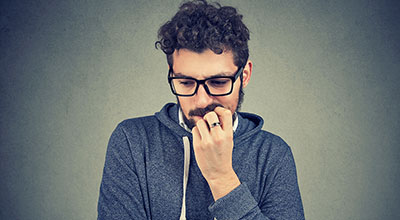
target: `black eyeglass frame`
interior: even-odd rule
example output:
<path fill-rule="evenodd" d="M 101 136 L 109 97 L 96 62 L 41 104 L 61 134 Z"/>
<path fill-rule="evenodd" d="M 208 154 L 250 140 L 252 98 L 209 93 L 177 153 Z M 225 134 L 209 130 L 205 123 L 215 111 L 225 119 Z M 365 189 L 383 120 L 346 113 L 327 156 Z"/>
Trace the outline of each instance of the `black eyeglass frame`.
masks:
<path fill-rule="evenodd" d="M 201 83 L 203 86 L 207 93 L 208 94 L 212 96 L 224 96 L 228 95 L 232 93 L 234 84 L 238 77 L 242 74 L 244 67 L 239 68 L 233 76 L 215 76 L 202 80 L 198 80 L 194 78 L 190 77 L 182 76 L 184 77 L 172 77 L 170 76 L 173 72 L 172 66 L 169 70 L 168 77 L 168 81 L 170 85 L 171 90 L 174 95 L 187 97 L 192 96 L 196 94 Z M 230 91 L 228 93 L 220 94 L 212 94 L 209 89 L 207 85 L 205 83 L 206 81 L 211 79 L 215 79 L 216 78 L 223 78 L 230 79 L 232 82 Z M 196 87 L 193 93 L 191 94 L 185 95 L 176 93 L 172 82 L 173 79 L 188 79 L 196 81 Z"/>

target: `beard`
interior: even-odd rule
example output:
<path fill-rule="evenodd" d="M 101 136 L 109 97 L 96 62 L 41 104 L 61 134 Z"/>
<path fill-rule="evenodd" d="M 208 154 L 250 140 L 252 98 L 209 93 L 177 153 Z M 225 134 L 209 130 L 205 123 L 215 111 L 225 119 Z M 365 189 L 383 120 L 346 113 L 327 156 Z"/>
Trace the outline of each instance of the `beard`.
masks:
<path fill-rule="evenodd" d="M 195 116 L 204 117 L 208 112 L 215 111 L 213 110 L 217 107 L 221 107 L 226 108 L 221 104 L 217 103 L 213 103 L 204 108 L 197 108 L 189 111 L 189 117 L 191 116 Z M 237 106 L 235 112 L 237 112 L 239 111 L 244 100 L 244 92 L 241 84 L 240 86 L 239 93 L 238 101 Z M 195 126 L 196 126 L 196 121 L 195 123 L 194 119 L 188 119 L 184 113 L 183 114 L 183 120 L 190 130 L 191 129 Z M 232 114 L 232 123 L 234 122 L 236 118 L 236 114 Z M 178 98 L 177 97 L 177 102 L 180 108 L 182 109 Z"/>

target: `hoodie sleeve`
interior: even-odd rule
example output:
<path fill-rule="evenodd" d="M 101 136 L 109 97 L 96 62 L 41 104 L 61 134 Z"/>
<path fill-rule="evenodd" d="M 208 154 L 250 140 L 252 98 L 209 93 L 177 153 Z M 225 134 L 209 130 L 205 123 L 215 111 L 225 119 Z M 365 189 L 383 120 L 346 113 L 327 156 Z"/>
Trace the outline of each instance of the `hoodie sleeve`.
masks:
<path fill-rule="evenodd" d="M 287 145 L 287 151 L 279 161 L 273 172 L 275 172 L 273 181 L 269 188 L 266 196 L 259 202 L 257 202 L 251 193 L 246 183 L 243 183 L 225 196 L 219 199 L 209 206 L 209 210 L 217 220 L 230 219 L 243 219 L 247 220 L 254 219 L 267 220 L 272 219 L 281 220 L 285 219 L 296 220 L 304 220 L 304 215 L 302 203 L 298 186 L 296 170 L 294 160 L 290 149 Z"/>
<path fill-rule="evenodd" d="M 104 169 L 100 189 L 98 204 L 98 220 L 113 219 L 117 219 L 121 220 L 128 219 L 147 219 L 145 204 L 138 178 L 134 165 L 130 150 L 128 141 L 124 131 L 120 123 L 112 134 L 109 141 L 107 149 Z"/>

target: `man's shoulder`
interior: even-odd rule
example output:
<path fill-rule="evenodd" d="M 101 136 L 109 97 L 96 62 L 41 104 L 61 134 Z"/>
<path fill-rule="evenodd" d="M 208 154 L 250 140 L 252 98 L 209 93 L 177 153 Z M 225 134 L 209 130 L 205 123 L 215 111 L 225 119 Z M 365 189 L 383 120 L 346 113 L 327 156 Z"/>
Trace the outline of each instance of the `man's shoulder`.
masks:
<path fill-rule="evenodd" d="M 141 116 L 129 118 L 122 120 L 119 124 L 122 126 L 131 126 L 137 124 L 149 122 L 157 121 L 157 117 L 156 119 L 155 115 L 148 115 L 146 116 Z"/>
<path fill-rule="evenodd" d="M 278 135 L 270 131 L 266 130 L 264 128 L 260 130 L 259 135 L 262 135 L 265 140 L 265 141 L 270 142 L 276 144 L 286 144 L 286 142 Z"/>
<path fill-rule="evenodd" d="M 269 154 L 280 155 L 286 154 L 289 151 L 291 151 L 290 147 L 284 139 L 277 135 L 273 133 L 263 129 L 256 134 L 256 138 L 258 138 L 259 139 L 260 147 L 264 149 L 261 151 Z"/>
<path fill-rule="evenodd" d="M 259 115 L 254 113 L 244 112 L 239 112 L 240 117 L 241 121 L 244 125 L 246 132 L 252 133 L 256 135 L 257 138 L 261 138 L 263 140 L 268 143 L 274 144 L 285 145 L 286 143 L 281 137 L 265 128 L 264 122 L 263 118 Z"/>
<path fill-rule="evenodd" d="M 159 122 L 155 116 L 153 115 L 150 115 L 146 116 L 142 116 L 125 119 L 118 123 L 117 128 L 124 130 L 126 132 L 127 132 L 139 129 L 139 128 L 143 129 L 154 126 L 159 123 Z"/>

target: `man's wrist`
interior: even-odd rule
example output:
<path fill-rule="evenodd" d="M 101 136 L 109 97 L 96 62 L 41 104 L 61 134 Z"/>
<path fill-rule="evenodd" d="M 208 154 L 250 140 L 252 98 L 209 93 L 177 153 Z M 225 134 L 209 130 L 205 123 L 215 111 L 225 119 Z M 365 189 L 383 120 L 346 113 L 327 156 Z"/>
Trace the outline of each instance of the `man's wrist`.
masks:
<path fill-rule="evenodd" d="M 236 173 L 232 172 L 234 173 L 227 176 L 220 177 L 220 178 L 208 181 L 209 186 L 211 190 L 214 200 L 215 201 L 216 201 L 221 198 L 228 194 L 237 187 L 241 184 L 239 179 L 236 174 Z"/>

